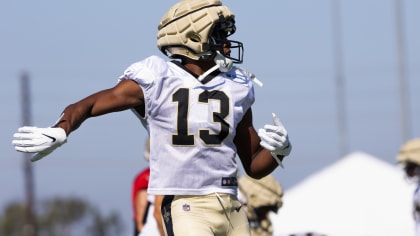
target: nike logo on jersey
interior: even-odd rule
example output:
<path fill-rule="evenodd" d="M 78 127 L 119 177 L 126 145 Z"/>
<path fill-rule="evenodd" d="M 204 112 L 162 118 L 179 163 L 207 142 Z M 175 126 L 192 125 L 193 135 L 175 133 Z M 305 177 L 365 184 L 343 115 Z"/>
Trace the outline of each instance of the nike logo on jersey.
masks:
<path fill-rule="evenodd" d="M 53 143 L 54 142 L 56 141 L 56 138 L 45 134 L 41 134 L 51 139 Z"/>

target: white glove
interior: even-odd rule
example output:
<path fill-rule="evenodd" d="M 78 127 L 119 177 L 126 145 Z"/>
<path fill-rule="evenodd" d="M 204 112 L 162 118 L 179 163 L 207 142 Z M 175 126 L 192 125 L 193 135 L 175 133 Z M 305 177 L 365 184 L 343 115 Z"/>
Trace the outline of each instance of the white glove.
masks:
<path fill-rule="evenodd" d="M 289 141 L 288 135 L 286 130 L 280 121 L 276 114 L 272 113 L 274 125 L 264 125 L 264 128 L 259 129 L 258 134 L 261 140 L 260 145 L 271 152 L 274 155 L 279 155 L 286 156 L 290 154 L 292 147 L 291 143 Z"/>
<path fill-rule="evenodd" d="M 11 143 L 15 146 L 15 150 L 17 151 L 29 153 L 36 153 L 31 159 L 32 162 L 39 160 L 48 155 L 67 141 L 67 136 L 63 128 L 41 128 L 26 126 L 19 128 L 17 133 L 13 135 L 14 139 Z"/>

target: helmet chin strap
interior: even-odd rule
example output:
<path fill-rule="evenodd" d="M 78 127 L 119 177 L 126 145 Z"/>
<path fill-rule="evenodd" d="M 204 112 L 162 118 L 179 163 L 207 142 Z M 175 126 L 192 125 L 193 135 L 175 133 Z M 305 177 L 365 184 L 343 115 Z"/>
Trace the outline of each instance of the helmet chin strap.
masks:
<path fill-rule="evenodd" d="M 233 65 L 233 61 L 231 59 L 227 58 L 224 56 L 218 51 L 216 51 L 216 55 L 214 58 L 214 62 L 217 64 L 211 68 L 204 73 L 198 77 L 198 79 L 200 82 L 211 73 L 218 69 L 222 72 L 227 72 L 231 69 Z"/>

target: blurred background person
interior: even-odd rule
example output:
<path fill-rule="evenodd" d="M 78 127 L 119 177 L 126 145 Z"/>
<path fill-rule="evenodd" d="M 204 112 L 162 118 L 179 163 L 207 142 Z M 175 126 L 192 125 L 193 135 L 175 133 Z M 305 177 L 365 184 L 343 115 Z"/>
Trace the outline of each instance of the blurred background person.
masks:
<path fill-rule="evenodd" d="M 151 168 L 147 167 L 138 174 L 133 181 L 132 190 L 133 222 L 134 220 L 134 236 L 156 236 L 160 235 L 163 236 L 163 228 L 160 213 L 160 207 L 155 205 L 157 196 L 151 195 L 147 193 L 148 183 L 149 183 L 150 169 Z M 149 161 L 150 149 L 150 141 L 148 138 L 145 145 L 144 157 L 146 161 Z M 155 214 L 158 212 L 159 214 Z"/>
<path fill-rule="evenodd" d="M 163 236 L 165 236 L 166 235 L 164 230 L 163 223 L 163 218 L 161 212 L 162 204 L 163 198 L 164 200 L 164 195 L 155 195 L 154 204 L 154 213 L 153 213 L 155 221 L 156 221 L 157 227 L 160 234 L 158 235 Z"/>
<path fill-rule="evenodd" d="M 416 236 L 420 236 L 420 176 L 420 138 L 416 138 L 408 141 L 402 145 L 397 156 L 397 162 L 402 165 L 403 168 L 408 179 L 417 185 L 414 192 L 413 197 L 413 215 L 416 225 Z"/>
<path fill-rule="evenodd" d="M 272 212 L 277 213 L 278 209 L 282 207 L 282 201 L 283 191 L 281 186 L 277 180 L 271 175 L 269 175 L 259 180 L 251 178 L 246 175 L 239 178 L 239 199 L 245 208 L 250 226 L 251 236 L 272 236 L 273 232 L 272 223 L 269 214 Z"/>

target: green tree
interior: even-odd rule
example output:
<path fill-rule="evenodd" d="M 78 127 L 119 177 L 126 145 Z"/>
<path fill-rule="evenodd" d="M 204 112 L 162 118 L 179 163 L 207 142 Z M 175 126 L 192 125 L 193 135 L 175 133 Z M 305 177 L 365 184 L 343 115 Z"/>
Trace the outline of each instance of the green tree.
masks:
<path fill-rule="evenodd" d="M 25 209 L 23 204 L 19 202 L 12 202 L 6 206 L 3 213 L 0 217 L 0 235 L 15 236 L 19 236 L 23 235 L 25 214 Z"/>
<path fill-rule="evenodd" d="M 89 204 L 85 201 L 79 198 L 72 197 L 68 198 L 60 198 L 56 198 L 50 199 L 43 202 L 40 211 L 38 218 L 39 226 L 39 235 L 54 236 L 54 235 L 71 236 L 72 229 L 79 223 L 88 215 L 89 209 Z"/>
<path fill-rule="evenodd" d="M 84 235 L 101 236 L 108 236 L 121 235 L 123 230 L 123 226 L 119 215 L 114 212 L 104 216 L 98 209 L 85 200 L 77 197 L 57 197 L 44 200 L 38 207 L 36 212 L 38 236 L 65 236 Z M 12 202 L 5 207 L 3 212 L 0 216 L 0 235 L 15 236 L 19 236 L 24 235 L 25 226 L 24 225 L 24 205 L 20 202 Z"/>
<path fill-rule="evenodd" d="M 121 233 L 123 229 L 121 220 L 118 214 L 116 213 L 112 213 L 108 216 L 102 217 L 102 215 L 95 209 L 92 211 L 93 215 L 93 220 L 87 229 L 87 231 L 88 235 L 95 236 L 110 236 L 121 235 Z"/>

